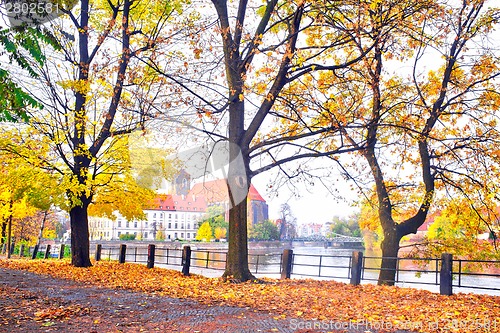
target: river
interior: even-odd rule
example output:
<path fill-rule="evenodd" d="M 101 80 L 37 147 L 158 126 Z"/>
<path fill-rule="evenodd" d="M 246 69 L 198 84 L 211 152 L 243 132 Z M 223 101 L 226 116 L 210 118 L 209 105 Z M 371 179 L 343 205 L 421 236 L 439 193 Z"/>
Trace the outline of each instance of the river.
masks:
<path fill-rule="evenodd" d="M 349 262 L 353 249 L 326 248 L 315 246 L 292 246 L 294 257 L 294 264 L 291 278 L 298 279 L 310 278 L 315 279 L 329 279 L 349 283 L 348 270 Z M 282 248 L 274 247 L 259 247 L 251 244 L 249 249 L 250 257 L 250 270 L 258 277 L 264 277 L 279 278 L 280 264 Z M 427 273 L 407 272 L 399 272 L 397 286 L 425 289 L 434 292 L 439 292 L 439 286 L 434 284 L 439 281 L 439 275 L 431 265 L 424 269 L 432 271 Z M 460 280 L 461 286 L 474 286 L 500 289 L 500 278 L 494 277 L 461 275 Z M 365 269 L 364 271 L 362 283 L 376 283 L 378 272 L 375 268 L 380 266 L 380 259 L 369 259 L 369 257 L 377 257 L 379 254 L 365 252 L 365 267 L 374 268 L 373 270 Z M 456 286 L 452 288 L 454 293 L 476 293 L 500 296 L 500 291 L 470 288 L 460 288 Z M 211 267 L 224 268 L 225 254 L 219 253 L 226 249 L 218 249 L 210 249 L 210 260 L 219 260 L 220 262 L 210 263 Z M 197 267 L 192 267 L 190 272 L 212 277 L 222 276 L 222 271 Z M 206 266 L 206 253 L 193 251 L 193 259 L 200 259 L 194 261 L 194 266 Z M 401 268 L 405 270 L 424 270 L 414 262 L 407 261 L 401 264 Z M 199 251 L 207 251 L 206 247 L 201 244 L 197 247 Z M 454 276 L 454 284 L 458 284 L 458 277 Z"/>

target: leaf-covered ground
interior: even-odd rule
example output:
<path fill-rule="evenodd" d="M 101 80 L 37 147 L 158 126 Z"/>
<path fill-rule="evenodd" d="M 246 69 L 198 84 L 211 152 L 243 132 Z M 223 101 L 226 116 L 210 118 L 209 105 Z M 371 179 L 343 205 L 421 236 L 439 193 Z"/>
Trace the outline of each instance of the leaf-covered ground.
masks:
<path fill-rule="evenodd" d="M 500 297 L 474 294 L 458 294 L 451 296 L 443 296 L 423 290 L 404 288 L 369 285 L 354 286 L 333 281 L 301 280 L 281 280 L 265 279 L 263 283 L 230 283 L 218 278 L 208 278 L 196 275 L 185 277 L 179 272 L 160 268 L 148 269 L 143 265 L 106 262 L 96 262 L 91 268 L 76 268 L 70 265 L 68 261 L 44 260 L 35 261 L 18 259 L 14 260 L 0 260 L 0 266 L 11 269 L 26 270 L 40 274 L 47 274 L 53 277 L 74 280 L 86 285 L 97 285 L 120 289 L 126 289 L 183 299 L 189 299 L 211 305 L 227 305 L 250 308 L 276 314 L 280 319 L 301 320 L 305 322 L 356 324 L 377 330 L 387 331 L 406 330 L 425 332 L 500 332 Z M 68 307 L 65 311 L 77 311 Z"/>

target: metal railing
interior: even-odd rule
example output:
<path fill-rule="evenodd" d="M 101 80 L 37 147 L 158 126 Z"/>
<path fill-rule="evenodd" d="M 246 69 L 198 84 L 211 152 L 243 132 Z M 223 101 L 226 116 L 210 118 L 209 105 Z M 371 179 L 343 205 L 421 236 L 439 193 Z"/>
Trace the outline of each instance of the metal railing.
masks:
<path fill-rule="evenodd" d="M 350 280 L 353 284 L 354 265 L 354 256 L 340 255 L 296 254 L 289 250 L 284 250 L 290 252 L 291 263 L 290 268 L 286 268 L 284 264 L 284 253 L 249 253 L 249 267 L 251 272 L 256 275 L 267 276 L 279 275 L 286 276 Z M 119 260 L 122 254 L 125 262 L 147 263 L 151 261 L 157 266 L 172 266 L 178 269 L 184 265 L 195 268 L 221 271 L 225 269 L 227 258 L 227 252 L 218 250 L 200 249 L 191 250 L 189 263 L 185 262 L 183 256 L 183 248 L 157 247 L 153 258 L 149 257 L 148 246 L 131 246 L 127 248 L 123 246 L 124 253 L 120 253 L 122 246 L 113 246 L 107 245 L 99 248 L 100 260 Z M 451 264 L 449 270 L 451 278 L 449 283 L 450 287 L 494 291 L 500 291 L 500 261 L 452 259 L 450 254 Z M 395 276 L 394 283 L 399 284 L 434 285 L 442 287 L 443 283 L 443 258 L 415 258 L 396 257 L 387 259 L 396 260 Z M 383 257 L 361 256 L 359 281 L 378 281 L 378 274 L 382 269 L 380 263 Z M 47 247 L 41 246 L 39 251 L 46 257 Z M 96 255 L 97 247 L 91 249 L 91 255 Z M 288 275 L 283 273 L 289 269 Z"/>

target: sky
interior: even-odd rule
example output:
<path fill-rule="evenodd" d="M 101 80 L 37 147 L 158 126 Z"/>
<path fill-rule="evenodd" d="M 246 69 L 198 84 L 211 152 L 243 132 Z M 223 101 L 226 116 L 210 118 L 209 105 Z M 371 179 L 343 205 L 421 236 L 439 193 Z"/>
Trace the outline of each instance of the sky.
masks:
<path fill-rule="evenodd" d="M 318 184 L 307 188 L 304 187 L 300 188 L 300 197 L 295 196 L 289 191 L 285 189 L 281 190 L 277 198 L 275 194 L 267 192 L 267 184 L 269 177 L 264 174 L 254 177 L 252 182 L 261 195 L 266 200 L 269 207 L 269 218 L 273 220 L 280 218 L 280 206 L 285 203 L 288 203 L 293 214 L 297 219 L 297 224 L 318 223 L 323 224 L 332 220 L 333 216 L 346 217 L 358 211 L 348 201 L 354 199 L 356 195 L 349 190 L 349 185 L 346 183 L 339 186 L 342 190 L 342 193 L 348 198 L 342 199 L 336 198 L 331 194 L 322 186 Z"/>

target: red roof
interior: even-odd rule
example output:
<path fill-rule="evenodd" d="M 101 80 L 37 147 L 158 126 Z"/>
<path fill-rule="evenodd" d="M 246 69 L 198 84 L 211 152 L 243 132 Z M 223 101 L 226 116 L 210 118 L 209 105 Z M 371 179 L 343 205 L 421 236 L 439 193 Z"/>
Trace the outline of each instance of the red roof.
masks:
<path fill-rule="evenodd" d="M 260 201 L 265 202 L 266 200 L 264 199 L 253 185 L 254 184 L 251 184 L 249 189 L 248 198 L 253 201 Z"/>
<path fill-rule="evenodd" d="M 207 181 L 200 183 L 194 185 L 190 192 L 190 194 L 201 196 L 205 198 L 208 203 L 225 202 L 229 202 L 227 184 L 225 179 L 219 179 L 212 181 Z M 252 201 L 260 201 L 264 202 L 266 201 L 259 193 L 255 187 L 251 183 L 248 194 L 248 199 Z"/>

